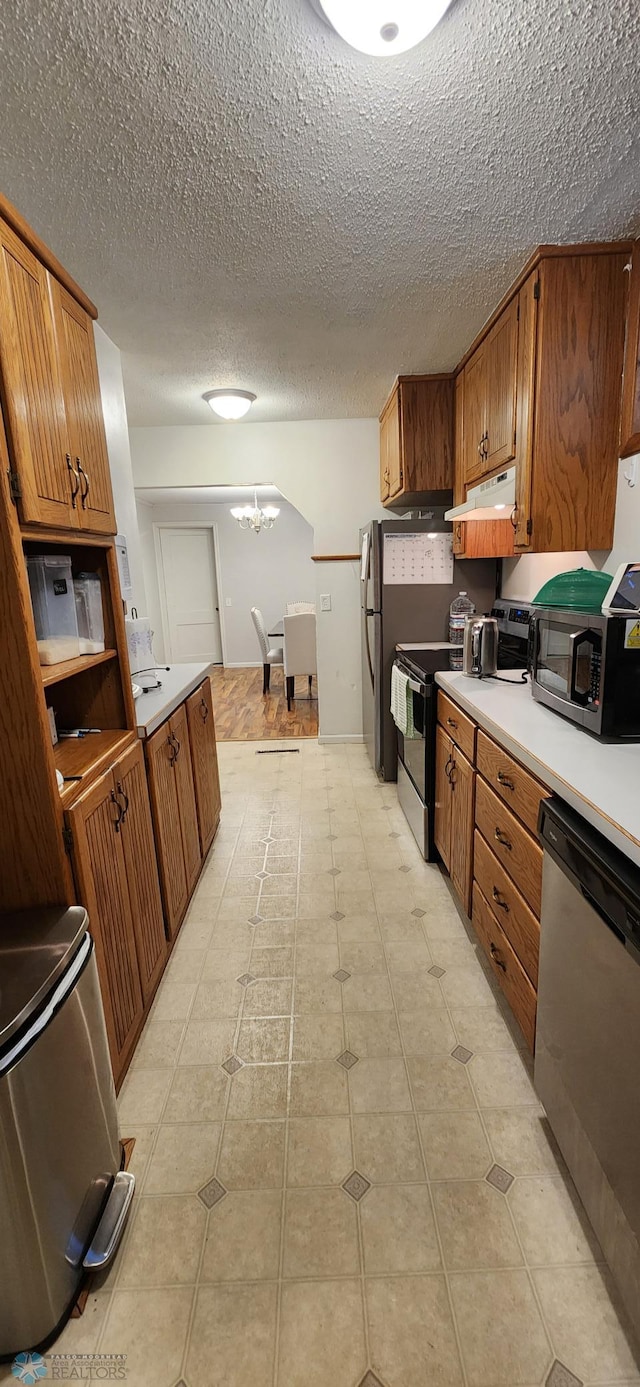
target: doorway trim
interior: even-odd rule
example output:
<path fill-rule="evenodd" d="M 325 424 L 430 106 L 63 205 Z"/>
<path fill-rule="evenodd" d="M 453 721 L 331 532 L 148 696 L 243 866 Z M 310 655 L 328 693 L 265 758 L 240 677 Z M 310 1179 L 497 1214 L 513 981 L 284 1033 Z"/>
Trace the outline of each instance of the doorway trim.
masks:
<path fill-rule="evenodd" d="M 211 531 L 218 598 L 218 608 L 223 668 L 227 666 L 226 651 L 226 636 L 224 620 L 224 603 L 218 535 L 218 527 L 216 522 L 187 521 L 181 522 L 177 520 L 173 522 L 153 523 L 153 533 L 164 648 L 166 653 L 169 647 L 169 627 L 164 568 L 161 543 L 161 531 L 194 529 Z"/>

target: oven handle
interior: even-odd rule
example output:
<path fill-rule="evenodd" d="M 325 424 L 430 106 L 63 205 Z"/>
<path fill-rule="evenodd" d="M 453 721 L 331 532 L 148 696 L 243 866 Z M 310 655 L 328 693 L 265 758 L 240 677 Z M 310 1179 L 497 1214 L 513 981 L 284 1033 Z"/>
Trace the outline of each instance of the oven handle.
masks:
<path fill-rule="evenodd" d="M 411 691 L 420 694 L 425 694 L 426 690 L 426 685 L 418 683 L 410 678 L 409 677 L 408 684 Z"/>

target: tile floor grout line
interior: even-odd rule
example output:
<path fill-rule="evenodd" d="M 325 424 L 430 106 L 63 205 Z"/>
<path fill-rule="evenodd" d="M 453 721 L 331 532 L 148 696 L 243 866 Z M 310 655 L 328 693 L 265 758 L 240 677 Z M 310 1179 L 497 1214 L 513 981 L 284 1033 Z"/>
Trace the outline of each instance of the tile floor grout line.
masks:
<path fill-rule="evenodd" d="M 386 942 L 383 937 L 383 952 L 391 997 L 412 1107 L 411 1109 L 421 1156 L 439 1254 L 456 1346 L 464 1387 L 469 1387 L 469 1380 L 462 1348 L 462 1342 L 450 1285 L 443 1243 L 431 1187 L 429 1173 L 411 1078 L 404 1038 L 400 1024 L 397 1003 L 385 945 Z M 380 929 L 380 916 L 374 892 L 374 903 Z M 426 944 L 431 958 L 430 943 Z"/>

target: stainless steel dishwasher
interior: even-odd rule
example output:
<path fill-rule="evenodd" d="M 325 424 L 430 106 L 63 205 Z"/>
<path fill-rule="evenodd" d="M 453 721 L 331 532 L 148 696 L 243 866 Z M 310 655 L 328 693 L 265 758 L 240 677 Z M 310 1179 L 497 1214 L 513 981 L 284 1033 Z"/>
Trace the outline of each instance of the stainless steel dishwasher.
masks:
<path fill-rule="evenodd" d="M 69 1315 L 87 1271 L 106 1265 L 115 1253 L 133 1191 L 134 1177 L 122 1170 L 114 1088 L 93 945 L 84 908 L 57 908 L 0 916 L 0 1361 L 22 1351 L 48 1347 Z"/>
<path fill-rule="evenodd" d="M 535 1070 L 535 1085 L 636 1331 L 640 1331 L 640 870 L 565 804 L 555 798 L 542 803 L 540 833 L 544 853 Z"/>

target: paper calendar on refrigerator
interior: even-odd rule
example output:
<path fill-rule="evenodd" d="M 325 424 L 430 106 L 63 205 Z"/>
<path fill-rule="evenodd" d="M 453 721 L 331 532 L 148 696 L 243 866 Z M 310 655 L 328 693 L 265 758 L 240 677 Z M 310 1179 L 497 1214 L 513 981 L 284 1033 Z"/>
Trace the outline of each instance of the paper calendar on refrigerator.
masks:
<path fill-rule="evenodd" d="M 452 584 L 453 578 L 452 533 L 441 533 L 430 535 L 425 532 L 408 532 L 404 533 L 385 533 L 383 552 L 383 581 L 384 585 Z"/>

